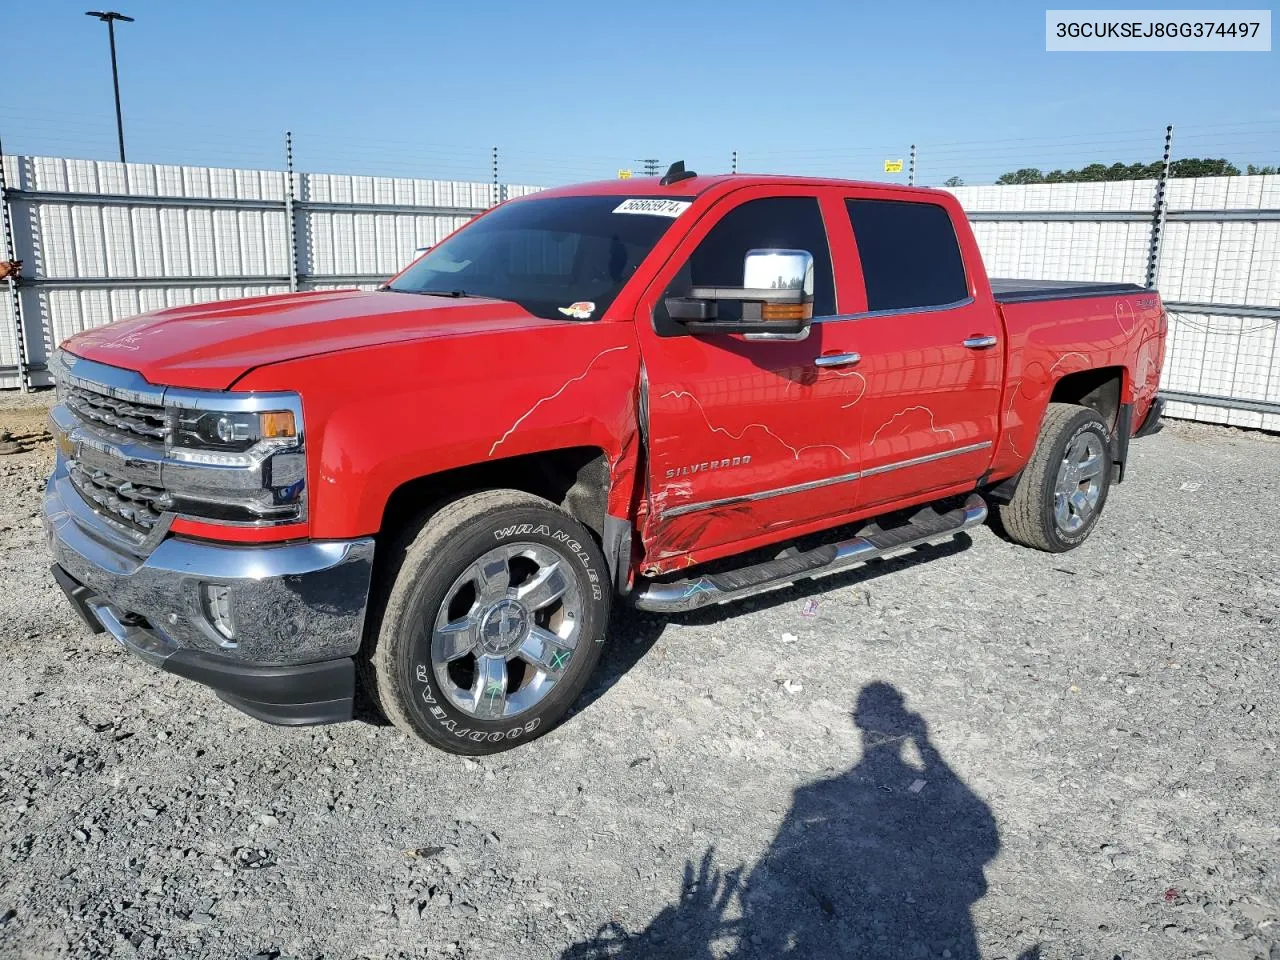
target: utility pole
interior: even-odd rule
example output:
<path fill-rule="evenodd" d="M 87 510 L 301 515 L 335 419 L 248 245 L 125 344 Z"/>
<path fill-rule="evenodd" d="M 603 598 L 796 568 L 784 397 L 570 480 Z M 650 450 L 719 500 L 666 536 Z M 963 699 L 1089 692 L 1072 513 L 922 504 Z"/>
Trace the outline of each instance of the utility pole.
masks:
<path fill-rule="evenodd" d="M 911 148 L 910 157 L 909 176 L 908 180 L 909 186 L 915 186 L 916 164 L 916 145 L 912 143 Z"/>
<path fill-rule="evenodd" d="M 645 175 L 654 176 L 659 173 L 660 161 L 655 158 L 651 158 L 635 161 L 643 164 Z"/>
<path fill-rule="evenodd" d="M 87 11 L 86 15 L 94 17 L 106 23 L 108 28 L 118 136 L 119 158 L 122 163 L 126 160 L 125 152 L 117 61 L 114 32 L 114 22 L 118 20 L 125 22 L 134 22 L 133 18 L 114 11 Z"/>
<path fill-rule="evenodd" d="M 738 171 L 738 153 L 735 149 L 732 153 L 732 159 L 731 172 L 735 175 Z"/>

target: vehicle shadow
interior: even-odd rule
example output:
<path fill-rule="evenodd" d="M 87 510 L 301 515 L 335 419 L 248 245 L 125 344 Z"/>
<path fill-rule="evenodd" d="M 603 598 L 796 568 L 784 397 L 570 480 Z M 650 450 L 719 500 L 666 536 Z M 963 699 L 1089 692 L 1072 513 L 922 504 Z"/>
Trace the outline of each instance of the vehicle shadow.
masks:
<path fill-rule="evenodd" d="M 950 957 L 954 960 L 977 960 L 980 956 L 970 908 L 987 892 L 984 869 L 1001 848 L 997 826 L 989 807 L 961 779 L 932 744 L 924 718 L 906 708 L 901 693 L 889 683 L 872 682 L 861 690 L 852 717 L 862 737 L 862 758 L 849 771 L 800 788 L 770 847 L 753 867 L 719 868 L 714 848 L 705 851 L 698 865 L 686 862 L 681 894 L 641 931 L 633 933 L 614 920 L 563 952 L 562 959 L 626 958 L 631 960 L 804 957 L 884 959 Z M 1039 957 L 1038 944 L 1023 952 L 1020 960 Z"/>
<path fill-rule="evenodd" d="M 963 552 L 973 543 L 968 533 L 961 533 L 952 540 L 939 544 L 923 546 L 903 555 L 882 560 L 874 560 L 862 566 L 814 580 L 804 580 L 783 588 L 733 603 L 713 606 L 683 614 L 655 614 L 638 610 L 624 600 L 616 601 L 612 612 L 604 655 L 595 675 L 575 705 L 574 713 L 580 713 L 605 694 L 653 649 L 669 624 L 710 625 L 751 612 L 769 609 L 843 587 L 870 582 L 881 577 L 933 560 Z"/>

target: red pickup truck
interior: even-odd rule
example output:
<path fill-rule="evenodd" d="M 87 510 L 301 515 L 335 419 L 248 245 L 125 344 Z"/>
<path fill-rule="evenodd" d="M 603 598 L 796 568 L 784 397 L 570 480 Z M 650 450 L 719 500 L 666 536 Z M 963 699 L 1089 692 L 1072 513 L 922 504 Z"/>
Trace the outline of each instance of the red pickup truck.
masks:
<path fill-rule="evenodd" d="M 599 660 L 613 601 L 671 614 L 734 599 L 954 536 L 997 507 L 1008 537 L 1039 550 L 1067 551 L 1087 538 L 1125 464 L 1130 438 L 1156 428 L 1166 317 L 1156 292 L 1129 285 L 989 281 L 962 208 L 949 193 L 868 183 L 762 176 L 698 176 L 676 165 L 664 176 L 553 189 L 500 205 L 470 222 L 376 291 L 309 292 L 167 309 L 82 333 L 63 343 L 53 362 L 59 395 L 51 416 L 59 454 L 43 505 L 56 578 L 87 622 L 156 666 L 207 685 L 244 712 L 280 724 L 324 723 L 350 718 L 357 679 L 397 727 L 459 754 L 492 753 L 548 731 L 569 710 Z"/>

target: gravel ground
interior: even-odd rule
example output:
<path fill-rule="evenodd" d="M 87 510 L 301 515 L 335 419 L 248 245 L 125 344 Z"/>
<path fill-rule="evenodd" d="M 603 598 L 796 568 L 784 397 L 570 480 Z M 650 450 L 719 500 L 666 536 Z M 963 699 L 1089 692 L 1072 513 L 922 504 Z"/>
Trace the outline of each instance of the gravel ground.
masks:
<path fill-rule="evenodd" d="M 434 752 L 371 720 L 324 728 L 278 729 L 247 719 L 196 686 L 155 671 L 83 629 L 49 577 L 37 513 L 50 445 L 0 457 L 0 689 L 0 957 L 437 957 L 501 958 L 862 956 L 1024 958 L 1280 958 L 1280 799 L 1277 792 L 1280 445 L 1273 437 L 1178 424 L 1134 446 L 1130 480 L 1114 490 L 1100 528 L 1080 550 L 1056 557 L 1015 547 L 981 527 L 968 542 L 672 622 L 620 611 L 602 676 L 570 721 L 546 738 L 479 763 Z M 0 412 L 0 426 L 38 442 L 41 399 Z"/>

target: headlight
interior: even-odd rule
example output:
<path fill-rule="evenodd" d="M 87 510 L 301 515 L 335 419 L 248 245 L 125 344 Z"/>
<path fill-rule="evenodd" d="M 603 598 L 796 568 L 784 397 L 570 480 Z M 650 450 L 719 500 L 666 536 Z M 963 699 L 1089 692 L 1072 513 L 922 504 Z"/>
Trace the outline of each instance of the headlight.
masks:
<path fill-rule="evenodd" d="M 169 455 L 174 459 L 200 463 L 242 466 L 251 465 L 273 449 L 297 445 L 298 427 L 293 412 L 288 410 L 259 412 L 192 410 L 174 409 L 169 413 Z"/>
<path fill-rule="evenodd" d="M 241 398 L 230 395 L 184 403 L 185 395 L 172 397 L 176 404 L 169 407 L 166 447 L 165 487 L 174 499 L 174 510 L 184 515 L 232 522 L 295 522 L 305 518 L 305 484 L 306 470 L 300 398 L 293 394 L 247 395 Z"/>

